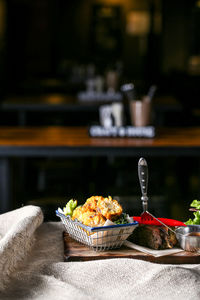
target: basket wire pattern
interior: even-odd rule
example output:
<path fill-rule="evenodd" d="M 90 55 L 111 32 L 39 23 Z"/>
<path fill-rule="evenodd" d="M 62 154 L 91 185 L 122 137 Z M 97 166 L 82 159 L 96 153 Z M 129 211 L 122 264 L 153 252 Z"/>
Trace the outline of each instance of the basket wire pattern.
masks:
<path fill-rule="evenodd" d="M 56 211 L 56 215 L 60 218 L 64 226 L 70 237 L 96 251 L 104 251 L 112 249 L 120 248 L 123 243 L 138 225 L 138 222 L 129 223 L 125 224 L 96 227 L 90 227 L 83 224 L 76 220 L 73 221 L 70 216 L 66 216 L 60 212 Z"/>

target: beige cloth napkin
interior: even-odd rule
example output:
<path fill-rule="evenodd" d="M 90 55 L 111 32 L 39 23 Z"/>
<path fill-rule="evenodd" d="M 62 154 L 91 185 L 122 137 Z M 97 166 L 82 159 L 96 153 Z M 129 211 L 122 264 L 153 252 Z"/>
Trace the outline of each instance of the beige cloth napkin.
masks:
<path fill-rule="evenodd" d="M 11 212 L 0 215 L 0 280 L 0 290 L 3 288 L 5 283 L 8 279 L 11 274 L 17 269 L 19 265 L 26 257 L 30 251 L 34 243 L 35 238 L 34 233 L 37 228 L 43 221 L 43 215 L 39 207 L 31 206 L 27 206 Z"/>
<path fill-rule="evenodd" d="M 32 206 L 27 206 L 0 216 L 0 233 L 3 237 L 0 241 L 0 299 L 32 299 L 37 300 L 44 299 L 57 300 L 68 299 L 85 300 L 104 299 L 114 300 L 123 299 L 130 300 L 134 299 L 139 300 L 149 299 L 160 300 L 175 300 L 180 299 L 195 300 L 200 299 L 200 265 L 167 265 L 155 264 L 138 260 L 130 259 L 113 259 L 84 262 L 63 262 L 63 242 L 62 237 L 63 225 L 59 222 L 44 223 L 40 225 L 42 221 L 42 214 L 40 208 Z"/>

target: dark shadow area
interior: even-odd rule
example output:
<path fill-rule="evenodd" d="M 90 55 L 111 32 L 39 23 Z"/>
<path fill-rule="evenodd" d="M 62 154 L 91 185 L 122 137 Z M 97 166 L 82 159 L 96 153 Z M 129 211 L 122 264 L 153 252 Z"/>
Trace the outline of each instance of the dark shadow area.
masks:
<path fill-rule="evenodd" d="M 58 220 L 55 214 L 55 210 L 59 207 L 63 208 L 68 201 L 73 198 L 78 200 L 78 204 L 82 204 L 92 195 L 101 195 L 106 196 L 110 195 L 120 201 L 125 211 L 132 215 L 140 215 L 142 209 L 141 198 L 141 194 L 137 171 L 138 158 L 117 158 L 111 157 L 107 158 L 97 158 L 53 159 L 46 160 L 30 159 L 26 160 L 26 176 L 23 183 L 22 190 L 19 190 L 19 174 L 14 174 L 18 179 L 15 188 L 15 206 L 19 207 L 26 204 L 32 204 L 41 206 L 44 212 L 45 220 Z M 187 219 L 189 214 L 188 208 L 193 199 L 198 198 L 200 182 L 199 181 L 199 166 L 192 157 L 184 158 L 155 158 L 147 157 L 149 168 L 149 182 L 148 186 L 149 202 L 149 211 L 160 217 L 169 217 L 179 219 L 183 221 Z M 15 164 L 20 164 L 17 160 Z M 19 170 L 15 165 L 15 170 Z"/>
<path fill-rule="evenodd" d="M 200 1 L 194 0 L 162 0 L 112 1 L 80 0 L 76 1 L 56 0 L 36 0 L 32 1 L 18 0 L 12 1 L 0 0 L 0 126 L 87 126 L 99 123 L 99 107 L 102 103 L 92 101 L 85 103 L 80 101 L 80 92 L 87 92 L 97 88 L 103 95 L 111 89 L 115 94 L 120 92 L 121 85 L 130 82 L 134 83 L 137 98 L 141 99 L 147 92 L 152 84 L 156 85 L 157 89 L 153 102 L 153 111 L 152 122 L 155 127 L 173 127 L 200 126 Z M 71 198 L 76 198 L 82 203 L 91 195 L 118 196 L 124 208 L 131 215 L 141 213 L 140 192 L 137 171 L 138 158 L 124 157 L 113 157 L 111 152 L 109 157 L 56 159 L 29 158 L 24 160 L 13 158 L 13 183 L 12 192 L 14 199 L 13 208 L 30 203 L 39 205 L 43 208 L 46 220 L 56 220 L 55 209 L 63 205 Z M 188 214 L 188 208 L 192 200 L 199 197 L 199 158 L 189 157 L 171 157 L 169 152 L 169 157 L 147 157 L 150 171 L 149 185 L 150 209 L 156 215 L 186 220 Z M 130 125 L 130 114 L 126 97 L 120 94 L 124 105 L 124 118 L 126 125 Z M 114 76 L 115 81 L 110 83 L 109 78 Z"/>

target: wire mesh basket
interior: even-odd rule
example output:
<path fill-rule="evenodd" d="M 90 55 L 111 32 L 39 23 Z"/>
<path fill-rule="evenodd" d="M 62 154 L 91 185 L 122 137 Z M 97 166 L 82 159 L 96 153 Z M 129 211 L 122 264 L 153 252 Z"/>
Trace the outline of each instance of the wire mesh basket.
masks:
<path fill-rule="evenodd" d="M 96 251 L 102 251 L 119 248 L 121 247 L 124 241 L 125 241 L 138 225 L 138 222 L 129 223 L 125 224 L 96 227 L 90 227 L 85 225 L 81 223 L 76 220 L 73 221 L 70 216 L 66 216 L 56 210 L 56 214 L 61 220 L 64 225 L 66 230 L 71 237 L 77 241 L 81 243 L 86 245 Z"/>

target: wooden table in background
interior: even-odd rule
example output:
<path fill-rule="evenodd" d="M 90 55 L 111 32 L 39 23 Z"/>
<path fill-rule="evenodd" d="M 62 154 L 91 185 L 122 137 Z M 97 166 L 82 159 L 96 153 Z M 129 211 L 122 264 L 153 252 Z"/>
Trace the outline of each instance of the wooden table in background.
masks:
<path fill-rule="evenodd" d="M 0 197 L 1 201 L 0 208 L 0 213 L 5 212 L 12 208 L 12 199 L 10 191 L 10 160 L 14 157 L 19 157 L 23 158 L 28 157 L 68 157 L 113 156 L 133 156 L 137 157 L 144 156 L 193 156 L 200 157 L 200 127 L 196 128 L 165 128 L 157 129 L 155 138 L 151 139 L 143 138 L 93 138 L 89 137 L 87 128 L 79 127 L 37 127 L 33 128 L 29 127 L 24 128 L 16 127 L 0 127 Z"/>

